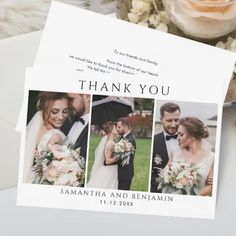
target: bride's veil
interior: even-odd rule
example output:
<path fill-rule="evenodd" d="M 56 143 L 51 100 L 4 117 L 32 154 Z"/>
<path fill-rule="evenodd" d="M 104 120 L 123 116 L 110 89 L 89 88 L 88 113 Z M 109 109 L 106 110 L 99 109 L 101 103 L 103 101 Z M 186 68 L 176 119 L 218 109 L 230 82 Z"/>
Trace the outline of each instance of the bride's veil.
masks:
<path fill-rule="evenodd" d="M 201 142 L 201 147 L 202 149 L 207 151 L 210 152 L 211 152 L 212 147 L 210 143 L 205 139 L 202 139 Z"/>
<path fill-rule="evenodd" d="M 92 177 L 93 177 L 99 168 L 104 165 L 104 153 L 107 140 L 107 135 L 103 137 L 97 147 L 95 151 L 95 156 L 94 161 L 90 175 L 90 180 L 91 178 Z"/>
<path fill-rule="evenodd" d="M 31 179 L 32 169 L 35 153 L 38 135 L 43 123 L 42 114 L 40 111 L 38 111 L 31 120 L 27 126 L 26 130 L 25 145 L 24 167 L 24 170 L 23 181 L 29 183 Z"/>

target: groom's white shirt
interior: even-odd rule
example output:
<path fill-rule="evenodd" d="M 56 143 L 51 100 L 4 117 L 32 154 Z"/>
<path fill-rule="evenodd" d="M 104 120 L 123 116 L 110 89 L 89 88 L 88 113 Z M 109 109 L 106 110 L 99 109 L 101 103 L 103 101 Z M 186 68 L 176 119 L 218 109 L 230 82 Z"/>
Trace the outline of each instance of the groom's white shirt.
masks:
<path fill-rule="evenodd" d="M 81 133 L 88 123 L 89 122 L 89 118 L 90 114 L 89 113 L 84 115 L 81 118 L 85 121 L 83 125 L 80 121 L 76 121 L 73 125 L 68 134 L 65 142 L 65 145 L 71 145 L 75 144 L 76 140 L 77 140 Z"/>
<path fill-rule="evenodd" d="M 179 146 L 177 138 L 176 139 L 172 138 L 171 139 L 167 141 L 166 138 L 167 135 L 170 135 L 168 134 L 164 131 L 162 132 L 164 132 L 164 136 L 167 149 L 168 155 L 170 158 L 170 154 L 176 150 L 177 150 L 177 149 Z"/>
<path fill-rule="evenodd" d="M 122 138 L 126 138 L 131 132 L 130 131 L 128 132 L 122 136 Z"/>

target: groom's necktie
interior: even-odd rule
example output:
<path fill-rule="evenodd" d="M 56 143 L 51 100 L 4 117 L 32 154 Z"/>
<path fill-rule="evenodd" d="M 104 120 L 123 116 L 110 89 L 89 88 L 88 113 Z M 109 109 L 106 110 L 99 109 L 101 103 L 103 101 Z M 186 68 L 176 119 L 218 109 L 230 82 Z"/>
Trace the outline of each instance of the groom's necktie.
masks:
<path fill-rule="evenodd" d="M 176 139 L 178 135 L 177 134 L 175 135 L 166 135 L 166 141 L 169 141 L 171 139 Z"/>
<path fill-rule="evenodd" d="M 80 117 L 76 117 L 75 120 L 75 121 L 80 122 L 84 125 L 85 124 L 85 120 L 84 119 Z"/>

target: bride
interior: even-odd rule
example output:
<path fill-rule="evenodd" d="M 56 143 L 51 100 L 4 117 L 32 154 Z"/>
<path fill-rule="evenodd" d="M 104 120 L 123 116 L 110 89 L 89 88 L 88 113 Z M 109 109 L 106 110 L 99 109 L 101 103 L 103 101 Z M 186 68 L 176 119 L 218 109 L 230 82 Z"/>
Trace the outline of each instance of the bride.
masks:
<path fill-rule="evenodd" d="M 198 195 L 206 196 L 212 194 L 212 182 L 213 176 L 214 158 L 214 154 L 211 150 L 210 144 L 205 140 L 209 135 L 208 130 L 202 121 L 197 118 L 193 117 L 187 117 L 180 119 L 179 123 L 178 134 L 179 150 L 177 150 L 171 155 L 169 163 L 174 163 L 180 161 L 185 161 L 193 164 L 198 168 L 198 172 L 201 176 L 201 181 Z"/>
<path fill-rule="evenodd" d="M 31 120 L 27 126 L 26 130 L 25 149 L 24 172 L 23 180 L 27 183 L 32 183 L 32 168 L 36 160 L 41 152 L 48 150 L 49 146 L 56 143 L 62 144 L 66 136 L 59 130 L 68 116 L 69 102 L 68 98 L 66 93 L 52 92 L 42 92 L 39 94 L 38 107 L 38 111 Z"/>
<path fill-rule="evenodd" d="M 116 162 L 118 161 L 116 159 L 112 157 L 112 151 L 115 144 L 114 139 L 118 134 L 115 127 L 114 123 L 110 122 L 108 122 L 103 125 L 102 130 L 104 131 L 105 135 L 101 140 L 95 151 L 95 158 L 88 183 L 87 183 L 86 187 L 96 188 L 113 189 L 118 189 L 118 169 L 117 165 L 111 165 Z M 108 165 L 106 166 L 104 165 L 104 161 Z"/>

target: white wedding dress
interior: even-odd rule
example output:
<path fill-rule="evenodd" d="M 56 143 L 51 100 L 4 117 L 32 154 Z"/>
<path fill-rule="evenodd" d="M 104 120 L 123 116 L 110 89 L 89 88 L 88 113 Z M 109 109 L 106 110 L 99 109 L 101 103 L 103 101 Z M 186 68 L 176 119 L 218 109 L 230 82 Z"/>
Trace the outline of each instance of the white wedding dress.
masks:
<path fill-rule="evenodd" d="M 88 183 L 87 183 L 86 187 L 96 188 L 111 189 L 118 189 L 118 169 L 117 165 L 110 165 L 106 166 L 104 165 L 105 155 L 106 149 L 110 143 L 107 142 L 107 136 L 104 136 L 101 140 L 95 151 L 95 158 Z"/>
<path fill-rule="evenodd" d="M 34 162 L 35 158 L 35 154 L 36 148 L 40 154 L 40 152 L 48 150 L 48 144 L 51 138 L 55 135 L 59 135 L 62 139 L 63 140 L 65 140 L 66 136 L 58 129 L 52 129 L 45 133 L 39 141 L 37 144 L 37 142 L 39 133 L 43 126 L 42 112 L 38 111 L 31 120 L 27 126 L 26 131 L 25 145 L 24 166 L 24 172 L 23 181 L 26 183 L 31 183 L 32 181 L 32 169 Z"/>
<path fill-rule="evenodd" d="M 205 147 L 204 149 L 208 151 L 208 154 L 204 157 L 203 157 L 201 161 L 196 164 L 197 169 L 198 167 L 198 172 L 201 176 L 202 177 L 201 182 L 200 189 L 206 185 L 205 183 L 213 163 L 214 159 L 214 154 L 210 149 L 207 143 L 205 141 L 204 146 Z M 173 158 L 173 163 L 177 163 L 179 161 L 186 161 L 183 156 L 181 148 L 178 148 L 172 156 Z"/>

